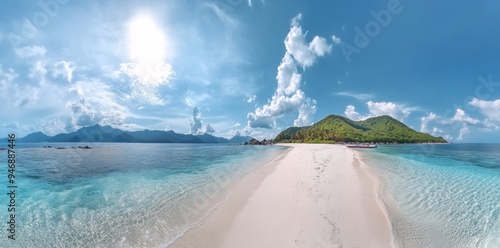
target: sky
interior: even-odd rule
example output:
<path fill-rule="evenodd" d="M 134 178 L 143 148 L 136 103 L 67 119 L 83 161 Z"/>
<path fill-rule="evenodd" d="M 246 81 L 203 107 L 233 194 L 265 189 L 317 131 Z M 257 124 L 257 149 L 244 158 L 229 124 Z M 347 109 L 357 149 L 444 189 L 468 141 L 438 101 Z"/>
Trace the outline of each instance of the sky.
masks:
<path fill-rule="evenodd" d="M 0 134 L 16 133 L 19 138 L 37 130 L 49 135 L 69 132 L 95 124 L 108 125 L 125 130 L 173 130 L 178 133 L 209 134 L 228 138 L 237 135 L 248 135 L 258 138 L 272 138 L 287 127 L 310 125 L 333 113 L 359 121 L 381 115 L 390 115 L 416 130 L 445 138 L 451 142 L 498 142 L 500 138 L 500 44 L 500 2 L 491 0 L 475 1 L 377 0 L 373 1 L 349 0 L 326 1 L 310 0 L 205 0 L 131 1 L 22 0 L 0 2 Z"/>

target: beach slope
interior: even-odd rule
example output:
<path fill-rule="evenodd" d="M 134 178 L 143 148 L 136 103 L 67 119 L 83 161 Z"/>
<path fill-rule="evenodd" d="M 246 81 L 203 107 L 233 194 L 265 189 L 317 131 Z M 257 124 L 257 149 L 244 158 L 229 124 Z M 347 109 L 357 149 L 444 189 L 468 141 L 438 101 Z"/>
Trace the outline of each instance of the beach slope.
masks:
<path fill-rule="evenodd" d="M 378 199 L 378 181 L 369 168 L 358 160 L 354 151 L 339 145 L 315 144 L 290 144 L 291 148 L 284 156 L 260 167 L 231 188 L 231 195 L 220 207 L 215 210 L 201 226 L 192 229 L 170 246 L 186 248 L 203 247 L 244 248 L 309 247 L 313 248 L 352 247 L 392 247 L 392 237 L 389 219 L 383 209 L 383 205 Z"/>

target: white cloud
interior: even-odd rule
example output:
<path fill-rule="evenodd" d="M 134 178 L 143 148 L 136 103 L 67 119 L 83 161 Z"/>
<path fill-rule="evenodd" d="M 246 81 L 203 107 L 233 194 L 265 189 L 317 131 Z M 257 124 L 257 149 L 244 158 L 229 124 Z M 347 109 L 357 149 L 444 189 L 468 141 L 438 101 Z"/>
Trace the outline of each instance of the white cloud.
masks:
<path fill-rule="evenodd" d="M 97 80 L 92 80 L 88 81 L 78 81 L 68 90 L 72 94 L 76 94 L 79 100 L 73 102 L 69 102 L 65 105 L 70 112 L 70 116 L 65 125 L 65 130 L 69 132 L 85 126 L 95 125 L 96 124 L 120 127 L 125 124 L 124 121 L 129 115 L 128 109 L 117 102 L 118 98 L 115 93 L 112 92 L 109 86 Z"/>
<path fill-rule="evenodd" d="M 70 61 L 66 61 L 62 60 L 64 61 L 60 61 L 54 64 L 54 69 L 51 76 L 56 77 L 60 76 L 65 79 L 69 82 L 71 82 L 73 77 L 73 72 L 75 69 L 75 63 Z"/>
<path fill-rule="evenodd" d="M 45 75 L 47 74 L 47 70 L 45 67 L 45 63 L 41 62 L 42 61 L 37 61 L 32 67 L 28 76 L 33 79 L 37 79 L 41 81 L 39 82 L 44 82 Z"/>
<path fill-rule="evenodd" d="M 41 130 L 44 134 L 52 136 L 60 133 L 64 133 L 67 132 L 66 128 L 66 124 L 60 120 L 56 118 L 57 119 L 46 120 L 42 120 L 38 123 L 41 129 Z"/>
<path fill-rule="evenodd" d="M 234 124 L 231 128 L 236 128 L 241 126 L 242 125 L 238 122 Z"/>
<path fill-rule="evenodd" d="M 13 84 L 12 82 L 18 77 L 18 74 L 11 68 L 10 68 L 5 71 L 3 69 L 1 64 L 0 67 L 0 94 L 7 94 L 8 92 L 7 88 Z"/>
<path fill-rule="evenodd" d="M 255 102 L 256 98 L 256 95 L 252 95 L 254 96 L 248 98 L 247 101 L 247 103 L 251 103 Z"/>
<path fill-rule="evenodd" d="M 375 96 L 371 94 L 358 94 L 350 92 L 339 92 L 335 94 L 342 96 L 351 97 L 361 101 L 365 101 L 374 98 Z"/>
<path fill-rule="evenodd" d="M 204 5 L 208 8 L 213 11 L 213 13 L 217 16 L 220 21 L 226 25 L 233 27 L 237 26 L 240 24 L 224 10 L 219 7 L 215 2 L 212 2 L 208 3 L 208 2 Z"/>
<path fill-rule="evenodd" d="M 201 118 L 201 114 L 196 106 L 195 108 L 194 106 L 192 113 L 192 118 L 190 122 L 190 133 L 193 134 L 197 134 L 201 132 L 202 127 L 202 123 L 200 119 Z"/>
<path fill-rule="evenodd" d="M 476 97 L 469 102 L 470 105 L 475 107 L 478 108 L 481 113 L 487 118 L 491 121 L 500 122 L 500 99 L 499 99 L 492 101 L 479 100 Z"/>
<path fill-rule="evenodd" d="M 341 43 L 341 39 L 338 37 L 334 35 L 332 36 L 332 40 L 333 40 L 335 44 L 340 44 Z"/>
<path fill-rule="evenodd" d="M 287 36 L 285 40 L 285 46 L 288 53 L 304 68 L 312 66 L 316 59 L 316 58 L 321 57 L 331 52 L 333 46 L 328 44 L 325 38 L 317 36 L 314 37 L 312 41 L 308 44 L 305 38 L 307 34 L 303 34 L 302 29 L 299 23 L 301 19 L 302 14 L 300 14 L 292 19 L 290 31 Z"/>
<path fill-rule="evenodd" d="M 316 112 L 316 106 L 317 102 L 314 100 L 309 99 L 311 98 L 306 98 L 304 102 L 299 108 L 299 112 L 298 116 L 296 120 L 294 120 L 294 126 L 304 126 L 313 124 L 313 117 Z"/>
<path fill-rule="evenodd" d="M 315 36 L 309 45 L 309 49 L 317 56 L 323 56 L 331 52 L 332 47 L 333 46 L 328 44 L 325 38 L 317 36 Z"/>
<path fill-rule="evenodd" d="M 301 19 L 302 21 L 302 13 L 299 13 L 299 14 L 291 19 L 291 26 L 299 26 L 300 24 Z"/>
<path fill-rule="evenodd" d="M 348 105 L 345 110 L 344 113 L 346 117 L 352 120 L 358 121 L 359 120 L 363 119 L 363 117 L 357 112 L 356 111 L 354 106 L 352 105 Z"/>
<path fill-rule="evenodd" d="M 327 44 L 325 39 L 317 36 L 308 44 L 303 34 L 299 22 L 302 17 L 301 13 L 291 20 L 291 25 L 290 30 L 284 42 L 285 43 L 286 51 L 281 63 L 278 67 L 278 71 L 276 77 L 278 85 L 276 90 L 269 103 L 260 108 L 256 108 L 254 112 L 247 115 L 248 123 L 248 128 L 266 128 L 268 129 L 276 127 L 277 119 L 288 114 L 296 114 L 298 115 L 294 122 L 295 126 L 311 125 L 313 116 L 316 112 L 316 101 L 307 97 L 300 87 L 302 76 L 298 71 L 297 67 L 300 65 L 304 68 L 311 66 L 317 58 L 323 56 L 331 51 L 331 45 Z"/>
<path fill-rule="evenodd" d="M 43 56 L 46 54 L 46 50 L 45 47 L 41 46 L 26 46 L 24 47 L 16 48 L 15 51 L 16 55 L 20 57 L 21 58 L 33 57 L 38 56 Z"/>
<path fill-rule="evenodd" d="M 192 113 L 192 117 L 190 121 L 190 133 L 199 135 L 200 134 L 208 134 L 215 133 L 215 129 L 213 128 L 211 124 L 207 123 L 204 126 L 201 119 L 201 113 L 197 107 L 194 107 Z"/>
<path fill-rule="evenodd" d="M 500 129 L 500 127 L 488 119 L 482 121 L 469 116 L 464 110 L 460 109 L 456 109 L 455 113 L 452 117 L 448 118 L 444 118 L 432 112 L 427 115 L 420 118 L 421 122 L 421 126 L 420 131 L 436 136 L 443 136 L 447 140 L 452 140 L 453 138 L 443 130 L 453 130 L 458 131 L 458 136 L 456 139 L 458 142 L 464 140 L 465 136 L 472 131 L 477 130 L 472 128 L 479 128 L 487 131 L 490 130 L 496 130 Z"/>
<path fill-rule="evenodd" d="M 362 115 L 358 113 L 353 105 L 348 105 L 344 112 L 345 116 L 351 119 L 356 120 L 363 120 L 368 118 L 386 115 L 390 116 L 400 121 L 402 121 L 410 115 L 412 111 L 417 110 L 417 107 L 408 107 L 404 105 L 398 104 L 391 102 L 377 102 L 369 101 L 366 103 L 369 111 L 369 113 L 365 115 Z"/>
<path fill-rule="evenodd" d="M 2 128 L 13 129 L 19 129 L 19 124 L 16 122 L 10 122 L 8 123 L 4 123 L 0 124 L 1 129 Z"/>
<path fill-rule="evenodd" d="M 457 109 L 455 115 L 451 120 L 451 121 L 464 123 L 473 124 L 479 124 L 480 122 L 480 121 L 471 117 L 470 117 L 467 115 L 465 113 L 462 109 Z"/>
<path fill-rule="evenodd" d="M 401 121 L 408 117 L 415 108 L 409 107 L 407 107 L 403 105 L 396 104 L 392 102 L 375 102 L 369 101 L 368 103 L 367 101 L 368 108 L 371 116 L 377 116 L 388 115 L 392 117 Z"/>
<path fill-rule="evenodd" d="M 175 73 L 172 68 L 171 64 L 165 63 L 159 63 L 154 65 L 150 65 L 139 63 L 122 63 L 120 67 L 119 71 L 131 80 L 131 88 L 130 97 L 153 105 L 163 105 L 167 102 L 158 95 L 158 91 L 161 86 L 170 86 L 171 80 Z"/>
<path fill-rule="evenodd" d="M 290 95 L 294 93 L 299 89 L 302 77 L 297 70 L 297 65 L 292 57 L 287 51 L 284 56 L 278 68 L 277 79 L 278 86 L 276 94 L 281 95 Z"/>
<path fill-rule="evenodd" d="M 278 131 L 273 129 L 265 129 L 257 128 L 259 129 L 251 128 L 250 126 L 246 126 L 240 130 L 231 130 L 230 134 L 228 135 L 229 137 L 238 136 L 249 136 L 259 140 L 266 139 L 273 139 L 278 133 Z"/>
<path fill-rule="evenodd" d="M 424 116 L 420 118 L 421 122 L 421 125 L 420 132 L 428 132 L 427 128 L 429 123 L 432 121 L 436 120 L 438 117 L 437 115 L 431 112 L 426 116 Z"/>
<path fill-rule="evenodd" d="M 205 92 L 200 93 L 196 92 L 190 89 L 188 89 L 185 95 L 184 99 L 184 103 L 188 106 L 192 108 L 199 105 L 203 104 L 209 101 L 212 97 L 211 95 Z"/>
<path fill-rule="evenodd" d="M 213 127 L 208 123 L 206 123 L 204 128 L 203 133 L 212 134 L 210 133 L 215 133 L 215 131 Z"/>
<path fill-rule="evenodd" d="M 463 136 L 468 133 L 469 133 L 469 129 L 466 123 L 464 123 L 463 122 L 462 127 L 459 132 L 459 136 L 457 138 L 458 141 L 462 141 L 463 140 Z"/>
<path fill-rule="evenodd" d="M 434 135 L 444 133 L 444 131 L 436 127 L 434 127 L 432 131 L 432 135 L 433 133 Z"/>

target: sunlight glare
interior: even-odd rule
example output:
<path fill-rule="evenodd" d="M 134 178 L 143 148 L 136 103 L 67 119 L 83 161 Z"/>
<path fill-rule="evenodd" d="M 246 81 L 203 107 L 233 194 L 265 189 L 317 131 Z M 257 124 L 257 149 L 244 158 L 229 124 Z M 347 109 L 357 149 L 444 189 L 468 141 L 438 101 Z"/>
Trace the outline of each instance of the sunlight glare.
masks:
<path fill-rule="evenodd" d="M 151 63 L 157 63 L 164 60 L 166 55 L 166 38 L 162 29 L 157 25 L 153 19 L 145 15 L 141 15 L 131 20 L 128 26 L 129 50 L 129 57 L 136 62 L 150 64 Z"/>

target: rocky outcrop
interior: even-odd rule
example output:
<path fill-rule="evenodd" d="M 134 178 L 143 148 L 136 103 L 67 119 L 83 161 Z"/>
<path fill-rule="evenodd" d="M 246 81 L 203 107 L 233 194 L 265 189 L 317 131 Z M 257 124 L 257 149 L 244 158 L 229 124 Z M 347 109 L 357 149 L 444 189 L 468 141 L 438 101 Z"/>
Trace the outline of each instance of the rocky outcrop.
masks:
<path fill-rule="evenodd" d="M 244 142 L 243 145 L 270 145 L 274 144 L 274 140 L 272 139 L 268 140 L 264 139 L 261 141 L 260 141 L 256 139 L 252 138 L 249 142 Z"/>

